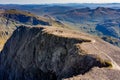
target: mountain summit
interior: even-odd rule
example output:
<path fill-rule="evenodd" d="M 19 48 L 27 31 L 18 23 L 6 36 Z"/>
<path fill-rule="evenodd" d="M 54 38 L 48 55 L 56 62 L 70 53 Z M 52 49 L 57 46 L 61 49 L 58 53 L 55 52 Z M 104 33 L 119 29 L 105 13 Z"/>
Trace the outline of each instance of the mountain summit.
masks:
<path fill-rule="evenodd" d="M 116 47 L 97 38 L 84 33 L 78 32 L 75 31 L 57 27 L 29 27 L 21 26 L 16 29 L 13 33 L 13 35 L 9 38 L 0 54 L 0 80 L 60 80 L 65 79 L 86 80 L 90 79 L 91 80 L 103 80 L 101 79 L 110 80 L 115 80 L 113 79 L 119 80 L 120 77 L 117 75 L 120 75 L 120 56 L 120 48 Z M 112 76 L 110 75 L 113 74 Z"/>
<path fill-rule="evenodd" d="M 65 25 L 60 22 L 55 20 L 51 18 L 47 18 L 38 16 L 33 14 L 29 12 L 16 10 L 15 9 L 11 9 L 9 10 L 0 10 L 0 50 L 1 50 L 3 46 L 6 41 L 11 35 L 15 29 L 19 26 L 23 25 L 27 25 L 35 27 L 40 25 L 41 26 L 54 26 L 61 27 L 65 27 Z"/>

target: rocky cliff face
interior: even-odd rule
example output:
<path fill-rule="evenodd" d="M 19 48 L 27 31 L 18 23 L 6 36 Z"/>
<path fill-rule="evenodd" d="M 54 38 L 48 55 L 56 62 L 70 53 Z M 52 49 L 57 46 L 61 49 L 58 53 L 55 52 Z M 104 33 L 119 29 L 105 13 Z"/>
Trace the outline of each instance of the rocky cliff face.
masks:
<path fill-rule="evenodd" d="M 34 26 L 34 27 L 39 25 L 46 26 L 53 26 L 62 27 L 66 25 L 63 25 L 63 24 L 56 21 L 52 19 L 50 19 L 50 20 L 44 17 L 40 17 L 39 15 L 39 17 L 31 13 L 25 11 L 21 11 L 12 9 L 10 10 L 0 10 L 0 50 L 1 50 L 3 46 L 6 41 L 11 35 L 16 28 L 21 25 L 27 25 Z"/>
<path fill-rule="evenodd" d="M 49 22 L 45 21 L 42 19 L 36 18 L 38 17 L 30 13 L 24 11 L 12 10 L 0 10 L 0 50 L 1 50 L 3 46 L 7 39 L 11 36 L 12 32 L 16 29 L 17 26 L 22 25 L 48 25 L 46 26 L 50 25 Z"/>
<path fill-rule="evenodd" d="M 100 45 L 97 45 L 100 43 L 99 39 L 98 39 L 97 43 L 95 38 L 86 34 L 69 30 L 61 28 L 51 27 L 36 27 L 36 28 L 22 26 L 18 28 L 14 31 L 14 32 L 10 39 L 8 40 L 0 54 L 0 80 L 58 80 L 70 78 L 74 76 L 81 75 L 83 75 L 89 72 L 91 72 L 91 69 L 95 67 L 106 69 L 111 67 L 111 68 L 119 69 L 115 67 L 115 63 L 112 59 L 108 57 L 107 53 L 103 54 L 99 54 L 100 51 L 96 50 L 96 46 L 98 49 Z M 107 44 L 101 48 L 106 47 L 106 45 L 114 47 L 113 48 L 112 52 L 117 52 L 114 54 L 118 54 L 120 51 L 120 49 L 104 42 L 102 43 Z M 93 46 L 93 44 L 95 44 L 95 48 L 91 46 Z M 106 77 L 102 77 L 103 79 L 108 76 L 104 76 Z M 104 51 L 109 53 L 109 51 Z M 113 71 L 112 69 L 110 70 Z"/>

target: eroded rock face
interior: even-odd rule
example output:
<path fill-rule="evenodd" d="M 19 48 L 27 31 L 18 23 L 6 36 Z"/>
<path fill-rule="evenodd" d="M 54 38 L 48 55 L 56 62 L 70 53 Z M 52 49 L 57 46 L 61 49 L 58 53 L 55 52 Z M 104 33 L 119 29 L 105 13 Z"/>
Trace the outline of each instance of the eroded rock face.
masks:
<path fill-rule="evenodd" d="M 18 27 L 22 25 L 28 25 L 33 26 L 35 27 L 39 25 L 46 26 L 53 26 L 62 27 L 66 27 L 63 23 L 59 22 L 58 22 L 55 20 L 51 19 L 51 21 L 48 19 L 47 18 L 38 16 L 31 13 L 30 12 L 22 11 L 12 9 L 10 10 L 0 10 L 0 52 L 1 50 L 3 47 L 3 46 L 7 40 L 12 34 L 14 30 Z"/>
<path fill-rule="evenodd" d="M 17 27 L 21 25 L 31 25 L 35 26 L 36 25 L 40 25 L 49 26 L 50 25 L 49 22 L 42 20 L 44 19 L 40 19 L 35 15 L 24 11 L 12 10 L 0 10 L 0 52 L 1 50 L 2 49 L 4 44 L 7 40 L 12 34 L 13 32 L 16 28 Z"/>
<path fill-rule="evenodd" d="M 10 39 L 8 40 L 3 49 L 0 55 L 0 80 L 60 80 L 64 78 L 68 78 L 79 74 L 83 74 L 90 70 L 92 67 L 96 66 L 101 67 L 105 67 L 109 66 L 109 65 L 105 63 L 101 63 L 94 55 L 90 54 L 88 54 L 79 47 L 78 46 L 77 44 L 86 43 L 90 43 L 91 41 L 90 39 L 80 38 L 76 38 L 68 36 L 61 35 L 59 34 L 65 33 L 64 29 L 62 32 L 58 27 L 58 30 L 54 29 L 53 31 L 48 31 L 54 28 L 45 28 L 41 27 L 37 28 L 33 28 L 21 26 L 22 27 L 17 28 L 14 32 Z M 76 33 L 72 35 L 74 36 Z"/>

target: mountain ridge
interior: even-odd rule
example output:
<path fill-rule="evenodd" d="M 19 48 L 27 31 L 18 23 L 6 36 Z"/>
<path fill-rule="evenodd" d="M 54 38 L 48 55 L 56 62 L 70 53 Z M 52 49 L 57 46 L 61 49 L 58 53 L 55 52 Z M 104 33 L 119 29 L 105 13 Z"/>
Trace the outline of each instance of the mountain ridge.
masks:
<path fill-rule="evenodd" d="M 16 29 L 10 39 L 8 40 L 0 54 L 0 65 L 0 71 L 5 74 L 0 74 L 0 78 L 2 79 L 9 80 L 16 80 L 14 79 L 20 80 L 18 79 L 27 80 L 32 79 L 39 80 L 37 79 L 45 80 L 43 79 L 50 80 L 57 80 L 73 78 L 78 76 L 85 76 L 81 78 L 80 77 L 77 79 L 83 79 L 83 80 L 88 77 L 85 75 L 90 73 L 92 76 L 92 74 L 91 69 L 95 70 L 95 72 L 99 70 L 99 72 L 106 71 L 107 71 L 107 73 L 109 68 L 109 72 L 114 73 L 113 77 L 108 73 L 106 74 L 100 74 L 105 76 L 101 77 L 97 75 L 97 80 L 99 79 L 114 78 L 116 76 L 114 75 L 119 75 L 119 71 L 120 72 L 115 64 L 115 63 L 119 66 L 120 64 L 118 55 L 119 57 L 120 48 L 118 48 L 110 44 L 105 42 L 98 38 L 96 38 L 87 34 L 66 29 L 57 27 L 31 27 L 21 26 Z M 96 80 L 96 77 L 92 78 L 89 78 Z M 102 55 L 101 50 L 103 50 L 104 54 L 103 53 Z M 96 48 L 97 47 L 100 51 L 96 50 Z M 113 53 L 114 51 L 114 55 L 110 55 Z M 89 77 L 93 77 L 91 76 L 89 75 Z M 109 56 L 110 58 L 106 57 Z M 96 47 L 92 47 L 95 46 L 97 46 Z M 113 72 L 117 71 L 116 72 L 116 73 Z M 116 78 L 119 79 L 119 78 L 120 77 Z M 97 68 L 98 70 L 95 69 Z"/>
<path fill-rule="evenodd" d="M 24 25 L 34 26 L 35 27 L 40 25 L 43 26 L 51 26 L 64 27 L 68 27 L 59 21 L 57 21 L 54 19 L 49 17 L 49 18 L 38 16 L 29 12 L 16 10 L 15 9 L 11 9 L 9 10 L 0 10 L 0 30 L 1 28 L 0 33 L 0 48 L 1 50 L 3 46 L 7 39 L 11 36 L 13 31 L 19 26 Z"/>

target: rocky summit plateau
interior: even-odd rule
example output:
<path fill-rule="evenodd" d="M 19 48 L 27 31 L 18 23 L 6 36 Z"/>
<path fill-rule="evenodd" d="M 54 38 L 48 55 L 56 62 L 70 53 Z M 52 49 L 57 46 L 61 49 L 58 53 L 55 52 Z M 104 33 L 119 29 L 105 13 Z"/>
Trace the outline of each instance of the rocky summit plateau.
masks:
<path fill-rule="evenodd" d="M 119 48 L 100 39 L 98 37 L 92 36 L 88 34 L 73 30 L 57 27 L 43 27 L 37 26 L 39 27 L 20 26 L 14 31 L 12 35 L 7 41 L 3 49 L 0 54 L 0 80 L 119 80 L 120 78 L 120 48 Z"/>

